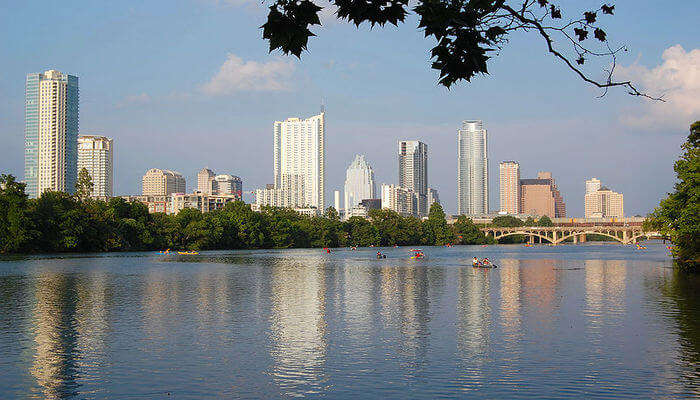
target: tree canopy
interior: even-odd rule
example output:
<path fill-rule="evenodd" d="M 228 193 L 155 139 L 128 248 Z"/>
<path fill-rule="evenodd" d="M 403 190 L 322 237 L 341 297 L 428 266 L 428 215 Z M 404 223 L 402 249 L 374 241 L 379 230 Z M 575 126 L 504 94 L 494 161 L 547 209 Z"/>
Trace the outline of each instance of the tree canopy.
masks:
<path fill-rule="evenodd" d="M 149 214 L 147 206 L 139 202 L 129 202 L 121 198 L 113 198 L 107 201 L 79 197 L 60 192 L 45 192 L 37 199 L 29 199 L 25 192 L 25 184 L 17 182 L 12 175 L 1 175 L 0 180 L 0 253 L 77 252 L 149 250 L 166 249 L 233 249 L 412 245 L 443 245 L 449 243 L 475 244 L 488 242 L 482 233 L 462 220 L 454 226 L 447 225 L 444 212 L 439 204 L 432 205 L 428 219 L 422 220 L 412 216 L 403 216 L 391 210 L 371 210 L 369 219 L 354 217 L 342 222 L 333 208 L 329 208 L 324 216 L 304 216 L 290 209 L 265 207 L 259 212 L 253 212 L 248 205 L 241 202 L 228 203 L 223 209 L 203 213 L 196 209 L 186 208 L 175 215 Z M 464 236 L 457 239 L 456 228 L 470 227 L 461 232 Z"/>
<path fill-rule="evenodd" d="M 681 267 L 698 271 L 700 267 L 700 121 L 697 121 L 690 126 L 690 133 L 686 142 L 681 146 L 684 152 L 674 166 L 677 177 L 677 181 L 674 187 L 674 192 L 669 194 L 649 216 L 645 229 L 656 229 L 670 237 L 673 244 L 673 254 Z"/>
<path fill-rule="evenodd" d="M 604 90 L 603 95 L 612 87 L 624 87 L 631 95 L 651 97 L 641 92 L 629 81 L 618 81 L 613 78 L 617 54 L 626 50 L 625 46 L 614 46 L 609 40 L 602 22 L 615 13 L 615 5 L 604 3 L 597 8 L 573 11 L 567 15 L 557 0 L 418 0 L 411 9 L 408 0 L 329 0 L 337 8 L 336 17 L 358 26 L 366 22 L 372 27 L 403 23 L 412 11 L 418 17 L 418 29 L 423 31 L 426 38 L 431 38 L 436 42 L 430 53 L 431 68 L 438 71 L 438 83 L 448 88 L 462 80 L 470 81 L 476 74 L 488 74 L 488 62 L 499 54 L 513 33 L 533 33 L 545 44 L 548 52 L 584 81 Z M 311 29 L 316 25 L 322 25 L 318 13 L 323 9 L 312 0 L 272 0 L 266 22 L 261 26 L 263 38 L 268 40 L 270 52 L 276 50 L 299 57 L 307 48 L 311 37 L 315 36 Z M 597 79 L 583 67 L 589 59 L 599 59 L 605 64 L 603 79 Z"/>

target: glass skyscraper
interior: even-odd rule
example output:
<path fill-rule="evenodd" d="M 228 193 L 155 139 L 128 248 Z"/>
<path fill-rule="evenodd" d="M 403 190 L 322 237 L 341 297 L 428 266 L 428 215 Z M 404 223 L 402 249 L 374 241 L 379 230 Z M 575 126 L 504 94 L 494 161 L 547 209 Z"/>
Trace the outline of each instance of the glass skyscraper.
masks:
<path fill-rule="evenodd" d="M 49 190 L 74 193 L 77 176 L 77 146 L 79 119 L 79 92 L 78 77 L 61 73 L 55 70 L 50 70 L 43 73 L 28 74 L 26 78 L 25 123 L 25 181 L 27 185 L 27 193 L 32 199 L 40 196 L 42 192 Z"/>
<path fill-rule="evenodd" d="M 487 130 L 483 128 L 483 123 L 479 120 L 473 121 L 463 121 L 462 126 L 458 131 L 458 215 L 479 215 L 488 213 L 488 168 L 487 145 Z"/>

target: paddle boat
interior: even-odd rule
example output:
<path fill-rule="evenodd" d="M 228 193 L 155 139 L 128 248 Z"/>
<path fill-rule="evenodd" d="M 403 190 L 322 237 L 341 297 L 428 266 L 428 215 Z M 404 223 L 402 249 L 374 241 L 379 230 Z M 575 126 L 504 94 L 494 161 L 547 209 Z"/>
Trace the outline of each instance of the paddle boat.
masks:
<path fill-rule="evenodd" d="M 157 254 L 166 255 L 170 253 L 170 249 L 165 249 L 167 250 L 157 252 Z"/>
<path fill-rule="evenodd" d="M 195 251 L 178 251 L 178 254 L 181 255 L 199 255 L 199 252 Z"/>
<path fill-rule="evenodd" d="M 420 249 L 412 249 L 410 250 L 412 254 L 410 257 L 412 259 L 423 259 L 425 256 L 422 250 Z"/>

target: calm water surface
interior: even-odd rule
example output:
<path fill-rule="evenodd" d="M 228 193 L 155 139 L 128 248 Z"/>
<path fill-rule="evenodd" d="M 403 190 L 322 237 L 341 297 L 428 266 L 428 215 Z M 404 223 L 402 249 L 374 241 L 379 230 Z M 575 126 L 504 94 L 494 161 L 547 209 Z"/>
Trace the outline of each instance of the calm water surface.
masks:
<path fill-rule="evenodd" d="M 517 246 L 426 248 L 426 260 L 408 260 L 408 248 L 386 249 L 388 259 L 374 260 L 374 249 L 338 250 L 329 255 L 315 250 L 205 252 L 197 256 L 161 256 L 151 253 L 0 259 L 0 399 L 23 398 L 355 398 L 684 398 L 700 396 L 700 280 L 675 273 L 662 244 L 641 251 L 628 246 L 587 244 L 570 246 L 524 248 Z M 489 257 L 501 268 L 490 270 L 470 268 L 471 256 Z"/>

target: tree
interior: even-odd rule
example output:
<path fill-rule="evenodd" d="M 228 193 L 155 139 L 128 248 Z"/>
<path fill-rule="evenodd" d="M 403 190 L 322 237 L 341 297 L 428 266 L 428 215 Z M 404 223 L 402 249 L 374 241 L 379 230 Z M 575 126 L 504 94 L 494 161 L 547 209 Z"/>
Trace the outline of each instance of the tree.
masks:
<path fill-rule="evenodd" d="M 24 251 L 31 241 L 33 234 L 31 230 L 30 221 L 27 215 L 27 209 L 28 197 L 25 192 L 26 184 L 22 183 L 16 181 L 14 176 L 4 174 L 0 176 L 0 253 Z"/>
<path fill-rule="evenodd" d="M 603 4 L 596 9 L 572 13 L 572 18 L 565 22 L 559 0 L 419 0 L 409 12 L 409 0 L 329 0 L 337 8 L 336 15 L 338 19 L 350 22 L 358 26 L 366 21 L 371 26 L 403 23 L 411 10 L 417 15 L 419 20 L 418 28 L 423 30 L 425 37 L 431 37 L 437 42 L 429 54 L 432 60 L 431 67 L 439 72 L 438 83 L 448 88 L 455 83 L 462 80 L 470 81 L 476 74 L 488 74 L 487 64 L 494 55 L 498 55 L 508 41 L 510 35 L 517 32 L 534 33 L 546 44 L 548 52 L 584 81 L 604 90 L 603 95 L 612 87 L 623 87 L 632 95 L 650 97 L 636 89 L 631 81 L 616 81 L 613 77 L 617 53 L 626 50 L 625 46 L 612 46 L 599 20 L 614 13 L 615 5 Z M 309 38 L 316 35 L 309 28 L 321 24 L 318 14 L 322 9 L 312 0 L 273 0 L 266 23 L 261 26 L 264 39 L 269 40 L 269 52 L 278 49 L 285 54 L 292 54 L 298 57 L 307 49 Z M 604 60 L 604 79 L 594 79 L 583 67 L 587 60 L 594 58 Z"/>
<path fill-rule="evenodd" d="M 544 215 L 538 220 L 537 225 L 537 226 L 544 227 L 549 227 L 554 226 L 554 224 L 550 218 L 548 216 Z"/>
<path fill-rule="evenodd" d="M 674 187 L 674 192 L 669 194 L 667 198 L 661 201 L 659 206 L 648 217 L 645 229 L 650 230 L 657 230 L 670 237 L 674 246 L 672 251 L 678 265 L 685 269 L 697 271 L 700 267 L 700 120 L 691 125 L 688 140 L 680 147 L 685 151 L 673 166 L 677 176 L 677 181 Z"/>
<path fill-rule="evenodd" d="M 481 230 L 475 225 L 471 219 L 461 214 L 453 226 L 455 233 L 462 244 L 484 244 L 489 242 L 487 238 Z"/>
<path fill-rule="evenodd" d="M 503 216 L 498 216 L 492 219 L 492 225 L 496 227 L 517 227 L 524 226 L 524 222 L 514 216 L 507 215 Z"/>
<path fill-rule="evenodd" d="M 446 221 L 444 211 L 439 203 L 435 202 L 430 207 L 428 219 L 422 223 L 427 229 L 428 240 L 424 243 L 430 245 L 445 245 L 454 241 L 454 237 L 453 233 L 449 228 Z"/>
<path fill-rule="evenodd" d="M 86 168 L 82 168 L 79 172 L 76 184 L 76 197 L 81 200 L 85 200 L 91 196 L 94 188 L 94 184 L 90 175 Z"/>

